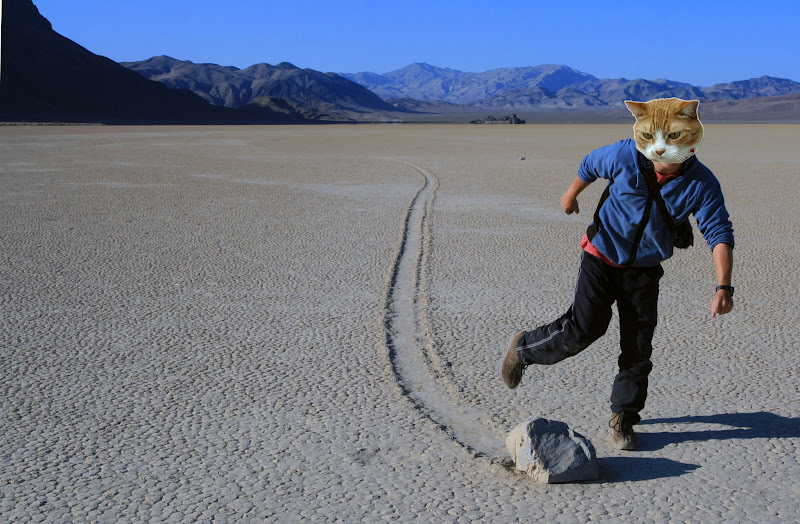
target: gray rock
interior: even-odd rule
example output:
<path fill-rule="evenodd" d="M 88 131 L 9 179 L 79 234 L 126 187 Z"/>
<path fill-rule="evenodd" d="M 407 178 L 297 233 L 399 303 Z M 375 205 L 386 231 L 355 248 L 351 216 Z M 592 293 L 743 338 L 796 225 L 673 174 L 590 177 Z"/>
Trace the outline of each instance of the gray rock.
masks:
<path fill-rule="evenodd" d="M 506 436 L 506 447 L 511 454 L 517 469 L 525 472 L 539 483 L 560 483 L 593 480 L 599 478 L 599 467 L 594 447 L 588 439 L 570 429 L 566 423 L 537 417 L 531 417 L 520 424 Z"/>
<path fill-rule="evenodd" d="M 486 119 L 478 119 L 470 121 L 471 124 L 525 124 L 527 121 L 518 118 L 516 114 L 512 114 L 505 116 L 501 117 L 487 116 Z"/>

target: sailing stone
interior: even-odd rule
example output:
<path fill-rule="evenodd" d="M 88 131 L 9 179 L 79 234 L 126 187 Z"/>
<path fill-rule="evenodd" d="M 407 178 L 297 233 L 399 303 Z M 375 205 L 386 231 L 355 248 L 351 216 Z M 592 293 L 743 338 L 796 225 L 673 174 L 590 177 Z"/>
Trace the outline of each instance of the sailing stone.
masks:
<path fill-rule="evenodd" d="M 525 472 L 536 481 L 542 483 L 559 483 L 595 480 L 599 477 L 599 467 L 594 446 L 588 439 L 570 429 L 566 423 L 538 417 L 531 417 L 521 423 L 506 436 L 506 447 L 511 454 L 517 469 Z"/>

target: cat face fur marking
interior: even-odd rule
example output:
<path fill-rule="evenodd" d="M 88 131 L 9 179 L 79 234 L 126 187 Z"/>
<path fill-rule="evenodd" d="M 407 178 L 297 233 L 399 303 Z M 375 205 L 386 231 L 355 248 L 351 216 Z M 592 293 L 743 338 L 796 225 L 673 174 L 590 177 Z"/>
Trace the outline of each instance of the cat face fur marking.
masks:
<path fill-rule="evenodd" d="M 633 129 L 637 149 L 653 162 L 668 163 L 681 163 L 694 154 L 703 137 L 703 127 L 697 115 L 698 100 L 687 101 L 676 98 L 664 98 L 646 102 L 624 101 L 627 107 L 636 119 Z"/>

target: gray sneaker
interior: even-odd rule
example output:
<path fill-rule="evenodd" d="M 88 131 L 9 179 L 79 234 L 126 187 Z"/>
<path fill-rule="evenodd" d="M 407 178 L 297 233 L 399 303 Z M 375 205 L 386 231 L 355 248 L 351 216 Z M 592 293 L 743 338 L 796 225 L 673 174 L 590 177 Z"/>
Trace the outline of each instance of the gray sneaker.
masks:
<path fill-rule="evenodd" d="M 521 362 L 518 355 L 518 343 L 524 332 L 522 331 L 517 331 L 511 335 L 509 342 L 509 346 L 501 365 L 501 372 L 503 380 L 508 387 L 512 389 L 518 386 L 522 378 L 526 365 Z"/>
<path fill-rule="evenodd" d="M 640 421 L 640 416 L 635 413 L 627 411 L 623 411 L 619 413 L 613 413 L 609 425 L 612 430 L 613 440 L 618 449 L 631 451 L 636 450 L 638 442 L 637 437 L 632 426 Z"/>

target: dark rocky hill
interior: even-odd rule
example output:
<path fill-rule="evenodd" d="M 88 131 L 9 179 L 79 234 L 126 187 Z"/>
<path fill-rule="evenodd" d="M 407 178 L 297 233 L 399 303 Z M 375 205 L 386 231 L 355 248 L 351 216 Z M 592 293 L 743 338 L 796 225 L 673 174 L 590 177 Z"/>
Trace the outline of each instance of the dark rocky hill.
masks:
<path fill-rule="evenodd" d="M 160 56 L 137 62 L 127 62 L 123 65 L 149 79 L 158 81 L 173 89 L 188 89 L 212 104 L 233 108 L 261 106 L 270 107 L 275 104 L 287 105 L 311 118 L 324 113 L 382 111 L 395 111 L 399 110 L 364 87 L 337 74 L 299 68 L 287 62 L 274 65 L 264 63 L 253 65 L 244 69 L 213 64 L 197 64 L 164 56 Z"/>
<path fill-rule="evenodd" d="M 189 91 L 168 89 L 160 83 L 150 81 L 111 60 L 93 53 L 54 31 L 49 21 L 44 18 L 30 0 L 2 0 L 2 77 L 0 83 L 0 121 L 41 121 L 129 123 L 240 123 L 296 120 L 299 116 L 265 110 L 257 113 L 236 111 L 210 105 Z"/>

